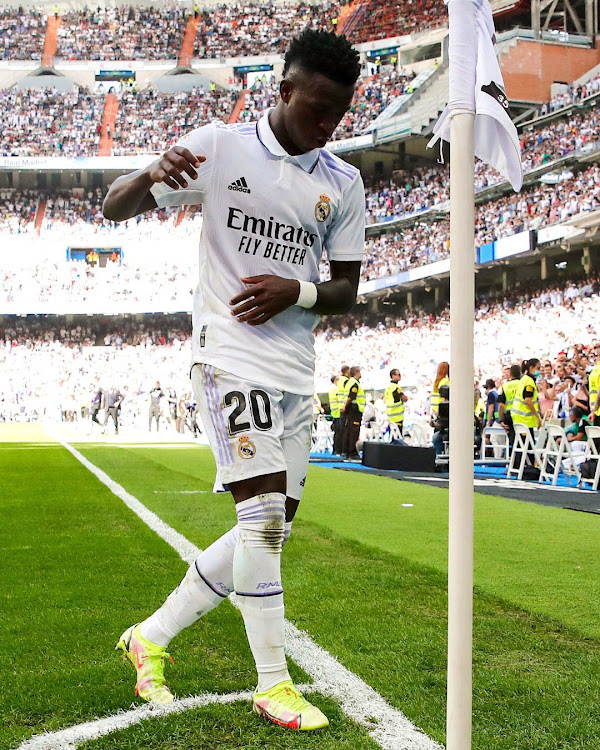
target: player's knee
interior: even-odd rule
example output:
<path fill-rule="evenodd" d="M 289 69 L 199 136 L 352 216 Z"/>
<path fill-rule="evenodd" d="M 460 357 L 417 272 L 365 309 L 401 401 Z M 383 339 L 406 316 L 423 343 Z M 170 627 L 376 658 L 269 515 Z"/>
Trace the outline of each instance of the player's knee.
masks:
<path fill-rule="evenodd" d="M 239 541 L 238 543 L 249 547 L 262 548 L 275 552 L 280 552 L 283 543 L 285 526 L 285 494 L 272 492 L 257 495 L 236 505 L 236 509 L 238 517 Z"/>

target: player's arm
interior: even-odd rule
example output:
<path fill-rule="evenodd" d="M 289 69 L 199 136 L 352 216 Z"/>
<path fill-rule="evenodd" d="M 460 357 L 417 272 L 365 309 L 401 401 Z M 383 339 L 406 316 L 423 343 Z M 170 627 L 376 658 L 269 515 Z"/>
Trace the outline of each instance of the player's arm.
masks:
<path fill-rule="evenodd" d="M 188 177 L 192 180 L 196 180 L 198 176 L 196 169 L 207 157 L 193 154 L 188 149 L 181 146 L 175 146 L 145 168 L 117 178 L 110 188 L 103 202 L 103 215 L 109 220 L 120 222 L 156 208 L 157 204 L 150 190 L 154 184 L 163 183 L 174 190 L 188 187 Z"/>
<path fill-rule="evenodd" d="M 300 291 L 300 281 L 293 279 L 287 279 L 270 274 L 240 279 L 248 287 L 230 300 L 231 312 L 239 321 L 254 325 L 260 325 L 298 302 Z M 361 261 L 344 262 L 330 261 L 331 280 L 315 285 L 317 296 L 316 303 L 309 309 L 318 314 L 343 314 L 351 309 L 356 299 L 360 275 Z"/>

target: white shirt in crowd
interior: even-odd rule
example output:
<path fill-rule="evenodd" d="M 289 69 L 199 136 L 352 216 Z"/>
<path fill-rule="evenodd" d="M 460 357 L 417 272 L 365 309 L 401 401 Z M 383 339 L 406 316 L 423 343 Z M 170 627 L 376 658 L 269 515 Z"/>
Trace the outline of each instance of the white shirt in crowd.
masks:
<path fill-rule="evenodd" d="M 218 121 L 192 131 L 178 142 L 196 155 L 206 156 L 195 180 L 188 180 L 188 188 L 173 189 L 161 182 L 154 185 L 151 191 L 159 207 L 203 204 L 203 226 L 200 239 L 199 282 L 194 295 L 192 362 L 208 364 L 257 383 L 308 396 L 313 393 L 314 359 L 313 331 L 319 316 L 295 305 L 258 327 L 238 322 L 231 314 L 230 300 L 244 289 L 242 278 L 266 274 L 319 283 L 319 265 L 323 251 L 333 261 L 361 261 L 364 254 L 365 200 L 363 183 L 359 171 L 322 148 L 291 157 L 281 146 L 269 126 L 269 109 L 258 122 L 228 125 Z"/>

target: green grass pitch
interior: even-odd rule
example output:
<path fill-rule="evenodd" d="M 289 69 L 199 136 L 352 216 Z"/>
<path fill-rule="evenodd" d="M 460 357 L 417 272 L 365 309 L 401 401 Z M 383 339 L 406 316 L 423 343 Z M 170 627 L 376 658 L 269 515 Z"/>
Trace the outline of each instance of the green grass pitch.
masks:
<path fill-rule="evenodd" d="M 30 736 L 117 713 L 135 704 L 133 670 L 121 661 L 113 648 L 123 628 L 153 612 L 187 569 L 178 555 L 72 456 L 40 430 L 4 427 L 0 431 L 0 492 L 2 562 L 0 748 L 15 748 Z M 310 469 L 306 492 L 283 560 L 287 617 L 438 742 L 445 741 L 447 492 L 389 479 L 316 467 Z M 600 570 L 598 517 L 476 494 L 474 664 L 474 747 L 478 750 L 600 750 Z M 92 443 L 75 445 L 83 455 L 201 549 L 234 523 L 231 497 L 211 495 L 214 466 L 209 450 L 195 447 L 133 446 Z M 316 694 L 313 699 L 331 717 L 330 729 L 313 735 L 287 733 L 253 716 L 249 704 L 214 705 L 147 722 L 82 745 L 87 749 L 317 748 L 321 750 L 377 748 L 369 733 L 346 717 L 333 699 Z M 178 696 L 251 690 L 255 673 L 239 613 L 227 603 L 175 639 L 170 650 L 176 662 L 167 668 L 168 681 Z M 308 676 L 292 663 L 292 677 L 299 682 L 310 682 Z"/>

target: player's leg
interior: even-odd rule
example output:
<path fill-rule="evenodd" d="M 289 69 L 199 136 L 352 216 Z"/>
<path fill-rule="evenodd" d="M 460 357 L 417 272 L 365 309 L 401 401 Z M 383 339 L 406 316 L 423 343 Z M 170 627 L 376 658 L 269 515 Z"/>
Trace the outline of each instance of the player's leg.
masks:
<path fill-rule="evenodd" d="M 252 422 L 229 413 L 241 405 L 240 399 L 244 400 L 244 412 L 248 415 L 250 407 L 250 390 L 260 390 L 261 394 L 254 394 L 254 400 L 262 402 L 262 419 L 273 419 L 271 414 L 278 411 L 277 401 L 282 394 L 272 393 L 271 398 L 261 389 L 246 388 L 247 394 L 239 393 L 240 379 L 230 376 L 230 382 L 216 385 L 214 368 L 197 365 L 192 370 L 192 380 L 200 414 L 209 438 L 219 472 L 226 471 L 228 479 L 242 479 L 249 474 L 278 470 L 283 477 L 276 486 L 271 486 L 271 479 L 261 488 L 267 493 L 272 489 L 282 489 L 281 495 L 285 498 L 285 462 L 281 454 L 278 464 L 268 448 L 260 445 L 259 455 L 255 457 L 257 437 L 253 443 L 246 433 L 243 437 L 239 427 Z M 137 627 L 126 632 L 118 644 L 137 667 L 134 651 L 160 649 L 162 654 L 174 636 L 218 605 L 234 588 L 234 555 L 240 531 L 237 525 L 204 551 L 189 569 L 181 583 L 169 596 L 161 607 Z M 145 699 L 166 702 L 173 699 L 165 690 L 162 668 L 158 669 L 156 685 L 146 682 L 140 690 L 140 671 L 138 667 L 138 693 Z M 237 393 L 238 401 L 232 399 L 228 408 L 223 412 L 226 394 Z M 250 489 L 250 495 L 243 495 L 243 489 L 239 489 L 238 499 L 244 500 L 259 490 Z M 271 434 L 266 440 L 279 446 L 279 437 Z M 268 431 L 258 431 L 258 438 L 265 439 Z M 281 432 L 282 418 L 277 417 L 277 429 Z M 229 433 L 225 425 L 225 419 L 232 423 Z M 155 663 L 161 668 L 161 663 L 155 658 Z"/>
<path fill-rule="evenodd" d="M 194 368 L 193 377 L 199 410 L 219 467 L 219 481 L 229 486 L 236 505 L 238 535 L 233 558 L 233 583 L 257 668 L 260 691 L 269 690 L 276 685 L 289 680 L 284 651 L 284 614 L 280 564 L 285 522 L 286 466 L 281 443 L 283 432 L 282 393 L 275 389 L 249 383 L 212 367 Z M 196 381 L 201 377 L 201 388 Z"/>
<path fill-rule="evenodd" d="M 312 396 L 302 396 L 286 393 L 282 400 L 282 409 L 284 417 L 284 429 L 281 442 L 286 464 L 286 531 L 288 535 L 291 530 L 292 522 L 302 496 L 307 474 L 311 441 L 312 415 Z M 286 681 L 276 685 L 270 690 L 261 691 L 260 686 L 254 694 L 254 710 L 275 723 L 291 728 L 303 730 L 311 730 L 326 727 L 329 723 L 327 717 L 316 707 L 307 702 L 290 681 Z"/>

